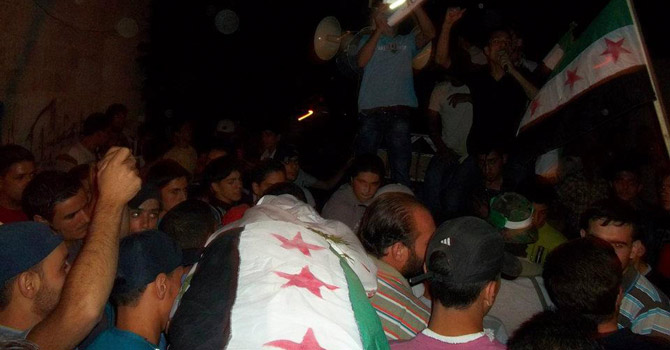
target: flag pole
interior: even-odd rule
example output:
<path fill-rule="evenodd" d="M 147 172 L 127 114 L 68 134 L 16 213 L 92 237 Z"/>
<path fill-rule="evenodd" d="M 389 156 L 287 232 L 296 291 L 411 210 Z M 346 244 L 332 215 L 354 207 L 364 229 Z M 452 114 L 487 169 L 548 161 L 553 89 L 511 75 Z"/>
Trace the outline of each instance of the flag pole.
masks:
<path fill-rule="evenodd" d="M 666 149 L 666 153 L 670 158 L 670 123 L 667 116 L 666 110 L 660 91 L 660 86 L 652 64 L 648 50 L 642 34 L 638 18 L 632 0 L 626 0 L 632 18 L 636 33 L 641 44 L 644 57 L 646 64 L 645 64 L 656 99 L 653 101 L 657 117 Z"/>

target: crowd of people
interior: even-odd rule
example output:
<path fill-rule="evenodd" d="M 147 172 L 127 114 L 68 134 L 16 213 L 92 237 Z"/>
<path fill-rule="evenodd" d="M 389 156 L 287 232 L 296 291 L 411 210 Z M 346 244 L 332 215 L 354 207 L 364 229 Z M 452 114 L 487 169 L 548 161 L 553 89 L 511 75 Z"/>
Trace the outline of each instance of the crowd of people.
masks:
<path fill-rule="evenodd" d="M 524 58 L 521 34 L 507 28 L 495 28 L 481 45 L 472 44 L 456 28 L 466 9 L 449 8 L 438 31 L 420 5 L 413 12 L 419 30 L 403 35 L 387 24 L 388 7 L 378 6 L 371 15 L 375 30 L 362 41 L 357 61 L 363 72 L 359 96 L 359 128 L 353 158 L 327 176 L 314 177 L 302 168 L 299 148 L 284 138 L 276 124 L 260 125 L 251 144 L 231 119 L 218 122 L 215 135 L 198 135 L 208 146 L 195 148 L 194 125 L 189 119 L 171 123 L 171 146 L 158 151 L 153 138 L 134 135 L 126 130 L 128 108 L 118 103 L 85 119 L 77 142 L 63 149 L 50 170 L 42 168 L 29 149 L 14 144 L 0 145 L 0 349 L 346 349 L 670 349 L 670 182 L 670 172 L 659 171 L 653 201 L 643 195 L 643 165 L 623 157 L 605 171 L 593 171 L 587 153 L 550 152 L 541 156 L 529 167 L 515 161 L 515 133 L 546 67 Z M 410 116 L 417 107 L 411 59 L 429 42 L 435 42 L 435 62 L 446 76 L 433 90 L 426 115 L 435 152 L 422 183 L 411 181 Z M 378 156 L 378 148 L 387 146 L 388 162 Z"/>

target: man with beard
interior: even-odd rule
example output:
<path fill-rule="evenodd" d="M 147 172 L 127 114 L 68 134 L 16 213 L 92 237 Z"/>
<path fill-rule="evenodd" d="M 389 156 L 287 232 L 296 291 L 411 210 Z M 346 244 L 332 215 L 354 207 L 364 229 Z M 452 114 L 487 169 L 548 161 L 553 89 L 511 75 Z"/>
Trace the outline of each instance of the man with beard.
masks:
<path fill-rule="evenodd" d="M 435 230 L 433 218 L 427 208 L 410 195 L 402 193 L 387 193 L 378 197 L 367 209 L 360 223 L 358 235 L 366 251 L 373 259 L 378 269 L 377 277 L 378 291 L 370 300 L 381 320 L 387 339 L 394 340 L 409 340 L 426 327 L 430 316 L 430 309 L 413 295 L 407 279 L 422 274 L 426 249 L 429 241 Z"/>

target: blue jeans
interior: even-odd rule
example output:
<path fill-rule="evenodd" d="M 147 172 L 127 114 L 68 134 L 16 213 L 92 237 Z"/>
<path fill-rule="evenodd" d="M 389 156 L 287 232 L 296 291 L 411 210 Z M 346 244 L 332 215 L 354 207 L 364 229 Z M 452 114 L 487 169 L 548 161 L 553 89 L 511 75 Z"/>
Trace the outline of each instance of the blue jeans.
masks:
<path fill-rule="evenodd" d="M 412 156 L 409 115 L 410 117 L 410 108 L 394 107 L 388 108 L 378 108 L 371 110 L 362 111 L 359 115 L 359 125 L 356 149 L 356 154 L 375 154 L 385 140 L 389 156 L 389 162 L 391 178 L 393 182 L 400 183 L 406 186 L 411 186 L 410 175 L 409 177 Z"/>

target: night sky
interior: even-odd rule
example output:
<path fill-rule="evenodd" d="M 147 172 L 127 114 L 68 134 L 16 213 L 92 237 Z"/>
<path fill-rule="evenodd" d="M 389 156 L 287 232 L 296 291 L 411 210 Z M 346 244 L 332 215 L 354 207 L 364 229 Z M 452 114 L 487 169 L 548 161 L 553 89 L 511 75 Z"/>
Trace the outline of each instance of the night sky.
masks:
<path fill-rule="evenodd" d="M 368 12 L 367 0 L 294 0 L 290 1 L 266 0 L 221 0 L 197 1 L 154 0 L 150 43 L 142 46 L 141 62 L 146 72 L 145 93 L 149 119 L 157 121 L 167 118 L 187 118 L 200 121 L 201 127 L 210 127 L 217 120 L 224 117 L 239 120 L 251 128 L 262 123 L 293 120 L 310 108 L 329 112 L 314 117 L 302 126 L 301 132 L 315 134 L 328 129 L 327 135 L 345 145 L 349 142 L 354 130 L 358 81 L 341 73 L 335 61 L 321 62 L 313 52 L 313 33 L 319 21 L 330 14 L 339 18 L 344 30 L 358 30 L 367 25 Z M 570 0 L 562 1 L 499 0 L 495 1 L 459 2 L 470 8 L 463 24 L 475 29 L 504 24 L 512 24 L 524 34 L 528 57 L 539 62 L 573 21 L 586 25 L 607 1 L 603 0 Z M 219 32 L 215 24 L 215 14 L 224 9 L 234 10 L 239 18 L 239 29 L 228 36 Z M 424 104 L 438 75 L 428 68 L 417 76 L 417 91 Z M 424 6 L 439 30 L 445 10 L 454 1 L 428 0 Z M 660 41 L 657 21 L 645 18 L 649 42 Z M 654 13 L 651 3 L 660 1 L 639 1 L 642 13 Z M 654 55 L 665 55 L 666 50 L 655 50 Z M 414 128 L 420 131 L 423 126 L 419 122 Z M 478 10 L 478 3 L 483 3 L 484 10 Z"/>

